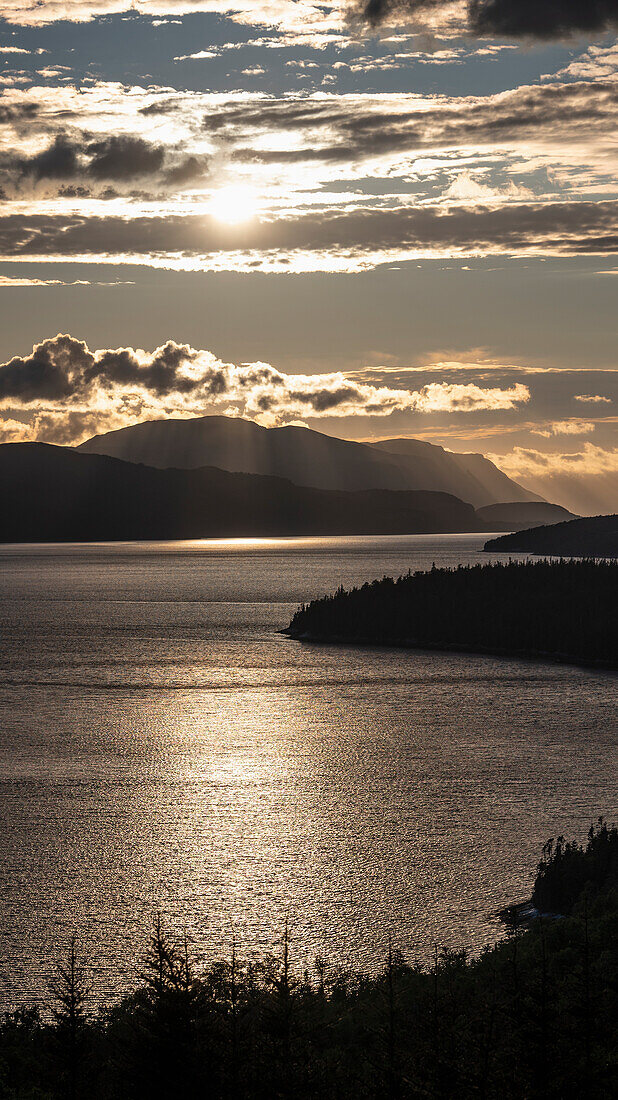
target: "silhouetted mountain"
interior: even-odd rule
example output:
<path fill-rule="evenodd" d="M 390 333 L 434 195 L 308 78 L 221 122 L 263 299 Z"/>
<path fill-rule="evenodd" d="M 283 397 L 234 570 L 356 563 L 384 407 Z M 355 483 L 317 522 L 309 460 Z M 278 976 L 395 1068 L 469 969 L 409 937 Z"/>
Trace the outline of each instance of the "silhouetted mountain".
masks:
<path fill-rule="evenodd" d="M 145 422 L 99 436 L 85 442 L 77 449 L 89 453 L 102 454 L 159 468 L 195 468 L 213 466 L 226 470 L 289 478 L 295 484 L 326 489 L 355 490 L 371 489 L 416 490 L 447 492 L 477 507 L 492 503 L 541 499 L 513 482 L 481 455 L 454 455 L 430 444 L 411 440 L 389 441 L 396 449 L 391 453 L 386 444 L 369 445 L 339 439 L 302 427 L 265 428 L 251 421 L 226 416 L 209 416 L 195 419 L 163 420 Z"/>
<path fill-rule="evenodd" d="M 385 452 L 390 462 L 396 463 L 409 479 L 408 488 L 421 488 L 416 479 L 422 479 L 424 488 L 444 491 L 447 485 L 458 486 L 450 489 L 463 499 L 475 504 L 476 508 L 495 503 L 539 501 L 543 499 L 513 481 L 482 454 L 469 453 L 463 454 L 447 451 L 443 447 L 420 440 L 397 438 L 370 444 L 372 448 Z"/>
<path fill-rule="evenodd" d="M 359 491 L 353 492 L 329 491 L 297 486 L 286 479 L 233 473 L 211 468 L 193 470 L 159 469 L 45 444 L 20 443 L 0 445 L 0 541 L 73 541 L 330 534 L 455 532 L 480 530 L 473 507 L 448 494 L 427 492 Z"/>
<path fill-rule="evenodd" d="M 490 505 L 477 509 L 477 516 L 481 522 L 485 524 L 487 530 L 498 531 L 503 529 L 510 531 L 573 520 L 579 518 L 560 506 L 543 502 L 523 502 L 505 503 Z"/>
<path fill-rule="evenodd" d="M 494 552 L 518 552 L 557 556 L 598 557 L 618 557 L 618 514 L 585 518 L 521 531 L 489 540 L 485 543 L 484 550 Z"/>

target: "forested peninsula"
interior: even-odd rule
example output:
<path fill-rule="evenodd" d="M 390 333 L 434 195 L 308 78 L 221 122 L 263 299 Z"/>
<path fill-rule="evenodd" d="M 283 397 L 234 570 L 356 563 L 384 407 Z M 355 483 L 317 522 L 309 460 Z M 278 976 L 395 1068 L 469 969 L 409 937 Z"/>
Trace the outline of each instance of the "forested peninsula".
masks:
<path fill-rule="evenodd" d="M 511 656 L 533 657 L 612 668 L 618 668 L 618 562 L 580 560 L 551 562 L 543 561 L 498 563 L 411 573 L 395 579 L 387 577 L 347 591 L 341 587 L 334 593 L 301 606 L 284 633 L 299 640 L 470 651 Z"/>
<path fill-rule="evenodd" d="M 535 527 L 492 538 L 485 543 L 484 550 L 493 553 L 528 553 L 560 557 L 567 556 L 590 558 L 618 558 L 618 515 L 600 515 Z"/>

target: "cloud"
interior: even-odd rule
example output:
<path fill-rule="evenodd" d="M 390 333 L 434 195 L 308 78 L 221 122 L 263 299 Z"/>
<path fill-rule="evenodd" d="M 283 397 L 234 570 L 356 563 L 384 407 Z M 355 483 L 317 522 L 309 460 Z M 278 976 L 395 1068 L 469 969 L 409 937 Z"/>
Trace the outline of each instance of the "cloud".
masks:
<path fill-rule="evenodd" d="M 344 27 L 345 0 L 332 0 L 328 5 L 315 0 L 251 0 L 0 0 L 0 17 L 10 23 L 31 26 L 42 25 L 61 20 L 84 22 L 103 16 L 124 13 L 139 14 L 153 17 L 153 25 L 160 25 L 162 18 L 202 12 L 223 15 L 241 24 L 276 29 L 284 32 L 289 42 L 314 43 L 319 46 L 339 37 Z"/>
<path fill-rule="evenodd" d="M 578 34 L 595 35 L 618 25 L 617 0 L 470 0 L 465 4 L 460 0 L 362 0 L 362 4 L 352 3 L 352 10 L 374 25 L 390 19 L 400 22 L 408 20 L 415 26 L 444 33 L 450 29 L 483 38 L 488 37 L 549 40 Z M 242 24 L 277 28 L 298 40 L 318 44 L 321 38 L 327 41 L 342 32 L 350 5 L 343 0 L 336 0 L 323 4 L 310 0 L 199 0 L 45 0 L 0 0 L 0 17 L 14 24 L 39 25 L 58 20 L 86 21 L 98 16 L 131 11 L 155 17 L 154 24 L 159 25 L 162 18 L 197 12 L 213 12 L 227 16 Z"/>
<path fill-rule="evenodd" d="M 100 180 L 129 180 L 139 177 L 156 174 L 162 168 L 165 155 L 164 149 L 160 146 L 154 146 L 140 138 L 127 135 L 113 135 L 101 141 L 93 142 L 88 146 L 87 151 L 91 158 L 87 171 L 94 178 Z"/>
<path fill-rule="evenodd" d="M 544 428 L 532 429 L 532 434 L 538 435 L 548 439 L 553 436 L 568 435 L 582 435 L 589 434 L 595 431 L 596 427 L 595 423 L 591 421 L 571 420 L 566 420 L 562 421 L 554 421 Z"/>
<path fill-rule="evenodd" d="M 422 397 L 417 407 L 422 411 L 441 412 L 473 412 L 481 410 L 492 411 L 513 409 L 529 400 L 530 394 L 528 388 L 524 384 L 517 383 L 506 389 L 496 388 L 481 388 L 475 384 L 441 383 L 430 383 L 421 390 Z"/>
<path fill-rule="evenodd" d="M 79 168 L 78 154 L 75 145 L 69 141 L 65 134 L 60 133 L 56 136 L 52 144 L 48 148 L 28 159 L 17 163 L 23 174 L 32 174 L 36 180 L 47 179 L 67 179 L 75 176 Z"/>
<path fill-rule="evenodd" d="M 602 403 L 607 404 L 612 404 L 612 399 L 602 395 L 589 394 L 574 395 L 574 400 L 584 403 L 594 403 L 598 404 Z"/>
<path fill-rule="evenodd" d="M 130 348 L 91 350 L 84 342 L 67 335 L 59 335 L 34 346 L 31 356 L 15 357 L 0 366 L 0 406 L 35 414 L 29 431 L 37 438 L 52 440 L 67 442 L 93 433 L 101 422 L 120 424 L 164 415 L 201 415 L 205 409 L 223 405 L 224 411 L 247 416 L 265 424 L 288 423 L 310 418 L 360 416 L 386 416 L 396 411 L 463 413 L 511 409 L 529 400 L 529 390 L 520 384 L 505 388 L 435 382 L 415 390 L 363 383 L 341 372 L 322 375 L 288 375 L 265 363 L 230 364 L 221 362 L 212 353 L 170 341 L 151 352 Z"/>
<path fill-rule="evenodd" d="M 25 442 L 31 440 L 34 434 L 31 425 L 8 418 L 6 419 L 0 419 L 0 443 L 6 443 Z"/>
<path fill-rule="evenodd" d="M 480 37 L 551 40 L 567 38 L 577 34 L 596 35 L 618 26 L 618 5 L 615 0 L 468 0 L 465 21 L 467 32 Z M 388 20 L 397 21 L 407 18 L 413 23 L 424 22 L 428 16 L 433 16 L 433 25 L 439 25 L 436 15 L 450 16 L 453 7 L 452 0 L 363 0 L 362 15 L 373 26 Z"/>
<path fill-rule="evenodd" d="M 618 162 L 613 136 L 618 102 L 618 83 L 607 80 L 522 87 L 491 96 L 316 94 L 310 96 L 222 95 L 151 88 L 126 88 L 110 82 L 79 90 L 68 86 L 56 90 L 51 104 L 48 88 L 14 89 L 2 98 L 6 119 L 0 155 L 0 186 L 5 198 L 0 209 L 0 249 L 5 257 L 126 259 L 175 268 L 246 271 L 356 271 L 424 256 L 555 255 L 611 254 L 616 244 L 616 216 L 606 196 L 613 194 Z M 252 188 L 259 217 L 247 217 L 233 232 L 216 221 L 217 195 L 232 186 Z"/>
<path fill-rule="evenodd" d="M 487 454 L 488 458 L 508 475 L 545 498 L 559 504 L 580 515 L 618 512 L 618 449 L 596 446 L 587 441 L 581 450 L 567 453 L 555 452 L 545 452 L 516 446 L 509 454 Z"/>
<path fill-rule="evenodd" d="M 67 201 L 54 207 L 55 213 L 95 210 L 95 203 L 114 194 L 116 212 L 131 217 L 148 203 L 167 204 L 168 213 L 204 211 L 218 189 L 235 183 L 253 187 L 263 213 L 270 218 L 320 207 L 337 213 L 362 205 L 384 210 L 414 204 L 504 205 L 527 201 L 548 202 L 605 198 L 613 192 L 618 165 L 614 134 L 618 100 L 618 83 L 609 80 L 523 87 L 490 96 L 315 94 L 310 96 L 218 95 L 157 89 L 125 89 L 111 82 L 80 90 L 68 86 L 55 90 L 52 107 L 48 88 L 13 89 L 3 97 L 4 110 L 14 116 L 1 135 L 0 182 L 8 199 L 16 199 L 33 212 L 38 202 L 59 198 Z M 21 114 L 26 102 L 37 111 L 28 119 Z M 341 180 L 349 181 L 349 188 L 342 191 Z M 175 190 L 190 191 L 179 199 Z M 379 189 L 368 182 L 380 179 Z"/>
<path fill-rule="evenodd" d="M 96 281 L 88 280 L 40 279 L 40 278 L 24 276 L 8 276 L 0 273 L 0 288 L 40 287 L 49 286 L 117 286 L 134 285 L 133 280 L 113 280 L 109 281 L 97 280 Z"/>
<path fill-rule="evenodd" d="M 515 143 L 519 146 L 536 138 L 546 153 L 561 147 L 586 148 L 595 128 L 614 130 L 618 98 L 618 85 L 612 81 L 524 86 L 491 96 L 447 97 L 382 96 L 290 97 L 277 101 L 265 99 L 225 104 L 209 112 L 204 119 L 205 130 L 230 134 L 299 130 L 305 140 L 269 148 L 264 142 L 235 148 L 234 159 L 259 163 L 339 162 L 405 153 L 413 157 L 429 151 L 464 147 L 469 151 L 479 144 L 489 147 Z M 329 140 L 320 142 L 320 133 Z"/>
<path fill-rule="evenodd" d="M 206 175 L 208 167 L 207 157 L 189 154 L 181 147 L 168 146 L 129 134 L 86 136 L 82 133 L 69 134 L 61 130 L 39 152 L 25 157 L 18 149 L 5 149 L 0 155 L 0 174 L 6 187 L 12 187 L 18 195 L 25 181 L 84 181 L 64 184 L 57 191 L 58 198 L 85 199 L 92 195 L 91 181 L 129 185 L 135 181 L 147 177 L 176 188 Z M 24 143 L 30 144 L 34 128 L 31 124 L 30 132 L 23 135 Z M 6 121 L 12 121 L 8 107 Z M 41 124 L 44 129 L 46 124 L 41 118 Z"/>
<path fill-rule="evenodd" d="M 542 79 L 554 79 L 561 77 L 571 77 L 581 80 L 597 80 L 615 77 L 618 67 L 618 42 L 608 46 L 590 46 L 586 52 L 553 75 Z"/>
<path fill-rule="evenodd" d="M 346 212 L 316 211 L 228 225 L 203 215 L 180 215 L 120 217 L 91 217 L 79 215 L 8 215 L 0 220 L 0 259 L 9 260 L 98 258 L 105 261 L 146 263 L 180 269 L 227 270 L 361 270 L 385 263 L 434 255 L 465 256 L 492 255 L 604 255 L 618 252 L 618 199 L 594 203 L 532 203 L 473 208 L 459 207 L 401 206 L 389 209 L 360 208 Z"/>
<path fill-rule="evenodd" d="M 570 453 L 545 452 L 521 447 L 516 447 L 507 455 L 486 455 L 512 477 L 524 477 L 574 475 L 599 476 L 618 472 L 618 448 L 605 449 L 586 442 L 582 450 Z"/>
<path fill-rule="evenodd" d="M 476 178 L 474 172 L 467 168 L 456 174 L 453 180 L 444 193 L 445 198 L 472 205 L 494 203 L 502 199 L 519 200 L 533 198 L 533 194 L 526 188 L 516 186 L 512 180 L 503 188 L 494 188 Z"/>

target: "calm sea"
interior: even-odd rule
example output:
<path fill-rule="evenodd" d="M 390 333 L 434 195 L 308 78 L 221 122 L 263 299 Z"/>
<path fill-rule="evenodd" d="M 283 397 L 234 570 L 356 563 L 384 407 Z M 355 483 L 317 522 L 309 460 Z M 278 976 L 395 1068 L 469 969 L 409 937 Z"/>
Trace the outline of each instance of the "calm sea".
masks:
<path fill-rule="evenodd" d="M 502 934 L 493 911 L 528 894 L 541 845 L 551 834 L 582 835 L 596 816 L 618 817 L 618 678 L 608 673 L 489 657 L 307 645 L 277 635 L 298 603 L 337 587 L 411 569 L 482 560 L 480 536 L 408 537 L 0 547 L 0 736 L 1 740 L 0 977 L 5 1001 L 41 998 L 52 960 L 75 932 L 91 963 L 95 988 L 103 996 L 128 987 L 156 911 L 170 930 L 188 938 L 201 961 L 229 955 L 233 935 L 246 956 L 277 949 L 288 917 L 295 964 L 310 965 L 318 953 L 336 963 L 372 968 L 383 960 L 390 936 L 409 958 L 428 959 L 434 944 L 478 950 Z"/>

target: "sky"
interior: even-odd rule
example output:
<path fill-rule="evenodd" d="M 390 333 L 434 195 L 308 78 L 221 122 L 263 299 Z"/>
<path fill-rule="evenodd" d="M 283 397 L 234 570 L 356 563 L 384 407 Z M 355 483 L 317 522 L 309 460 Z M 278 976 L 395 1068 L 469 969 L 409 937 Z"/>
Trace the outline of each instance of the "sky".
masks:
<path fill-rule="evenodd" d="M 243 415 L 267 425 L 300 423 L 343 438 L 367 440 L 406 436 L 435 442 L 455 451 L 481 451 L 524 485 L 580 513 L 618 511 L 617 257 L 618 0 L 336 0 L 0 0 L 0 441 L 38 440 L 70 445 L 103 431 L 162 416 Z"/>

